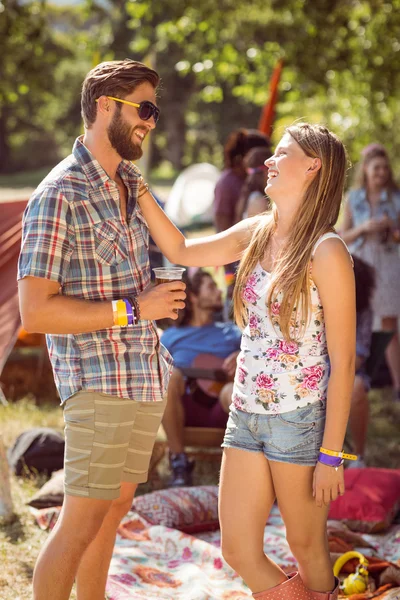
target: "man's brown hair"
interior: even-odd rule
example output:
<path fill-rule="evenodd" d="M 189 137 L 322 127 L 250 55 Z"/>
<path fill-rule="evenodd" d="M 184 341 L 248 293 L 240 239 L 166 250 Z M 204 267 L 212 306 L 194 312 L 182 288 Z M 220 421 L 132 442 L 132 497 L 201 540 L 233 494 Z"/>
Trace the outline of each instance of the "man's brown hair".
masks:
<path fill-rule="evenodd" d="M 130 59 L 126 59 L 121 61 L 110 61 L 102 62 L 91 70 L 86 76 L 82 86 L 81 101 L 81 112 L 85 127 L 88 128 L 94 123 L 97 113 L 97 108 L 96 99 L 103 95 L 118 97 L 122 99 L 132 92 L 141 84 L 145 82 L 149 83 L 156 89 L 160 80 L 158 73 L 141 63 Z"/>

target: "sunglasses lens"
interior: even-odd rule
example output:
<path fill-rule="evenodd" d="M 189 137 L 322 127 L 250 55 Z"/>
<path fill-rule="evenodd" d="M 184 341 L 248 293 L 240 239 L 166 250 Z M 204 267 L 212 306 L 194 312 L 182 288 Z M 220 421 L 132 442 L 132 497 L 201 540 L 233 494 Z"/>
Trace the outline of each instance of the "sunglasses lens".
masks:
<path fill-rule="evenodd" d="M 148 120 L 153 116 L 155 122 L 157 123 L 160 113 L 159 109 L 154 105 L 150 102 L 146 101 L 140 104 L 139 113 L 140 118 L 143 120 Z"/>

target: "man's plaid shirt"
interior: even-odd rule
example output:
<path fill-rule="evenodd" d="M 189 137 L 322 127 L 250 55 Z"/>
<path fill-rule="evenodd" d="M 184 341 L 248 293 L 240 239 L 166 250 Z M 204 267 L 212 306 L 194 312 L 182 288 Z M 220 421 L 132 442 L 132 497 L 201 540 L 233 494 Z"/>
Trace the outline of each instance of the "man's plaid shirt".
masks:
<path fill-rule="evenodd" d="M 120 215 L 118 186 L 109 177 L 79 138 L 74 145 L 72 154 L 53 169 L 33 194 L 24 213 L 22 244 L 18 272 L 18 279 L 28 276 L 44 278 L 59 282 L 61 294 L 93 301 L 111 301 L 130 295 L 137 295 L 150 284 L 151 277 L 148 252 L 149 236 L 148 227 L 137 203 L 139 171 L 128 161 L 121 161 L 118 171 L 128 191 L 127 222 Z M 160 344 L 155 322 L 144 320 L 132 327 L 104 329 L 89 333 L 61 335 L 47 335 L 47 343 L 56 383 L 62 402 L 80 390 L 93 390 L 139 401 L 160 401 L 165 394 L 173 361 L 167 350 Z"/>

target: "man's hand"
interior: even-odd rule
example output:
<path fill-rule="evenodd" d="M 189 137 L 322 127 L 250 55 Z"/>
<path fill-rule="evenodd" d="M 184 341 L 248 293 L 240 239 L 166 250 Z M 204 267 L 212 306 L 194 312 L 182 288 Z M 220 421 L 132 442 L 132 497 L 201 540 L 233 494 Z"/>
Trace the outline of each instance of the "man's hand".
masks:
<path fill-rule="evenodd" d="M 149 287 L 136 298 L 139 304 L 141 318 L 147 320 L 156 320 L 165 318 L 169 318 L 175 320 L 178 318 L 178 314 L 177 309 L 182 309 L 186 307 L 184 301 L 186 297 L 185 289 L 186 285 L 181 281 L 172 281 L 174 282 L 165 283 Z"/>
<path fill-rule="evenodd" d="M 225 360 L 222 366 L 222 368 L 227 374 L 227 375 L 233 379 L 235 374 L 237 358 L 239 354 L 239 351 L 234 351 L 236 352 L 231 353 Z"/>

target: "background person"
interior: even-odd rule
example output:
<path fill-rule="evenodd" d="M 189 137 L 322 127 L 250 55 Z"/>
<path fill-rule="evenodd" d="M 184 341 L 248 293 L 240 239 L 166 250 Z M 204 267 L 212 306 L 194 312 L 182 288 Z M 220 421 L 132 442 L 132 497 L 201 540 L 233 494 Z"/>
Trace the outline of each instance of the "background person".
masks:
<path fill-rule="evenodd" d="M 370 380 L 365 368 L 365 363 L 370 353 L 373 322 L 373 313 L 371 305 L 375 282 L 375 274 L 372 267 L 357 257 L 353 256 L 356 291 L 356 371 L 351 403 L 349 422 L 349 428 L 353 444 L 353 450 L 357 456 L 357 460 L 349 462 L 348 468 L 365 468 L 365 450 L 369 418 L 369 411 L 368 392 L 370 388 Z"/>
<path fill-rule="evenodd" d="M 217 233 L 223 231 L 234 225 L 238 220 L 238 205 L 247 174 L 243 159 L 251 149 L 257 147 L 271 148 L 271 143 L 268 137 L 256 130 L 249 130 L 241 128 L 231 133 L 224 147 L 224 169 L 215 187 L 214 208 L 214 222 Z M 225 266 L 227 294 L 225 313 L 226 320 L 231 317 L 230 304 L 232 297 L 235 273 L 237 264 L 233 263 Z"/>
<path fill-rule="evenodd" d="M 162 423 L 168 440 L 170 465 L 172 473 L 171 486 L 191 485 L 194 463 L 190 462 L 184 450 L 184 426 L 224 428 L 227 421 L 233 384 L 226 382 L 217 393 L 210 393 L 217 383 L 210 381 L 208 387 L 201 387 L 193 381 L 189 390 L 186 379 L 180 369 L 184 367 L 190 367 L 199 355 L 213 355 L 217 360 L 208 362 L 210 368 L 219 366 L 225 371 L 228 378 L 233 381 L 236 365 L 236 360 L 240 347 L 241 333 L 236 324 L 215 322 L 215 315 L 222 309 L 222 295 L 211 275 L 201 269 L 185 279 L 187 296 L 185 309 L 181 310 L 178 321 L 163 333 L 161 340 L 174 358 L 174 368 L 168 387 L 168 400 Z"/>
<path fill-rule="evenodd" d="M 239 221 L 244 218 L 249 218 L 271 209 L 271 205 L 268 198 L 265 193 L 265 189 L 268 179 L 268 168 L 265 163 L 272 153 L 269 148 L 254 148 L 248 152 L 244 160 L 247 176 L 243 186 L 240 198 L 237 207 L 237 216 L 236 220 Z"/>
<path fill-rule="evenodd" d="M 400 315 L 400 259 L 399 254 L 400 192 L 394 180 L 388 155 L 384 147 L 375 143 L 364 150 L 353 188 L 349 193 L 345 207 L 344 219 L 341 228 L 341 234 L 353 254 L 375 268 L 376 284 L 372 304 L 374 315 L 379 318 L 381 330 L 396 332 L 386 349 L 386 359 L 391 375 L 396 399 L 400 401 L 400 347 L 398 333 L 398 319 Z"/>

